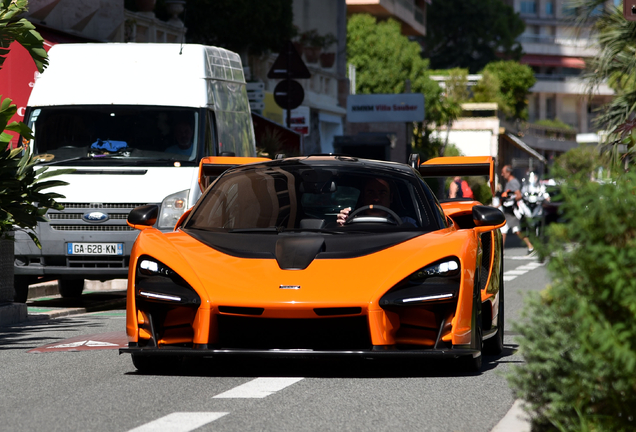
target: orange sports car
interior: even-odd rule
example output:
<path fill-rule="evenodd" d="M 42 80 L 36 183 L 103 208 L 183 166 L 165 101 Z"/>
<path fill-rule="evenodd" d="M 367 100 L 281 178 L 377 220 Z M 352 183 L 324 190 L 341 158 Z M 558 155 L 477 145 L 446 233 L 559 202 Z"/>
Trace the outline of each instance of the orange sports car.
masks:
<path fill-rule="evenodd" d="M 483 350 L 498 354 L 503 348 L 504 310 L 502 239 L 499 229 L 506 222 L 501 211 L 471 199 L 438 200 L 425 177 L 484 176 L 494 185 L 493 159 L 489 157 L 458 157 L 433 159 L 421 164 L 416 156 L 404 164 L 333 155 L 320 155 L 259 161 L 228 157 L 206 158 L 200 164 L 200 186 L 206 190 L 196 205 L 182 216 L 172 233 L 154 229 L 159 208 L 153 205 L 137 207 L 128 216 L 128 224 L 141 230 L 131 254 L 127 299 L 127 331 L 129 346 L 119 351 L 131 354 L 135 368 L 144 371 L 168 367 L 186 356 L 210 357 L 236 355 L 279 356 L 328 356 L 456 358 L 459 366 L 472 371 L 481 369 Z"/>

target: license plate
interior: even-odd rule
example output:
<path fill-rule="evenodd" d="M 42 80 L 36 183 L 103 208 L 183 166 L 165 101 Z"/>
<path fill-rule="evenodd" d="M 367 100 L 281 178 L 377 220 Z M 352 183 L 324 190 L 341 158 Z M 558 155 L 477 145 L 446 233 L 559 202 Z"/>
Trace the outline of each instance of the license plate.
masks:
<path fill-rule="evenodd" d="M 123 243 L 67 243 L 67 255 L 123 255 Z"/>

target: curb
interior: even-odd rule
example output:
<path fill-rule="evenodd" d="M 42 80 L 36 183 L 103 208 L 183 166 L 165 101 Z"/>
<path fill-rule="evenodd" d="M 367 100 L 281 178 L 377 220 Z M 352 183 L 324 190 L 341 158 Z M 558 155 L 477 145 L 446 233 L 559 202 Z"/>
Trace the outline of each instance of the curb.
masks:
<path fill-rule="evenodd" d="M 531 424 L 527 413 L 523 409 L 523 400 L 517 399 L 508 412 L 490 432 L 531 432 Z"/>
<path fill-rule="evenodd" d="M 7 302 L 8 303 L 0 303 L 0 327 L 6 327 L 26 322 L 41 321 L 67 316 L 76 315 L 105 310 L 111 308 L 125 308 L 126 304 L 126 298 L 104 301 L 93 304 L 88 307 L 51 308 L 43 311 L 37 311 L 38 306 L 32 304 Z M 43 297 L 57 296 L 59 293 L 57 281 L 51 281 L 30 285 L 27 299 L 30 300 Z M 115 280 L 104 282 L 85 280 L 85 292 L 93 291 L 126 290 L 127 280 Z M 29 307 L 36 309 L 29 313 Z"/>

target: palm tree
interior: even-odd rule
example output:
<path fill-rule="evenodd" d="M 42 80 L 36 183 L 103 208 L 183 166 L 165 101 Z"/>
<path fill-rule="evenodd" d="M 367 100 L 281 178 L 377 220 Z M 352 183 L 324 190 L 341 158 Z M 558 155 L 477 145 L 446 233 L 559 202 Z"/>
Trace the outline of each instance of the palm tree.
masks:
<path fill-rule="evenodd" d="M 568 5 L 577 9 L 576 23 L 579 27 L 592 18 L 594 19 L 593 30 L 599 50 L 597 55 L 588 62 L 585 76 L 588 80 L 588 90 L 591 94 L 599 84 L 606 82 L 613 87 L 616 93 L 616 97 L 599 111 L 599 115 L 596 120 L 598 126 L 606 130 L 609 134 L 610 142 L 614 144 L 620 143 L 627 144 L 628 150 L 627 155 L 633 153 L 636 139 L 633 134 L 636 130 L 636 79 L 633 75 L 636 65 L 636 22 L 626 20 L 622 12 L 621 3 L 616 7 L 608 5 L 606 0 L 572 0 Z"/>

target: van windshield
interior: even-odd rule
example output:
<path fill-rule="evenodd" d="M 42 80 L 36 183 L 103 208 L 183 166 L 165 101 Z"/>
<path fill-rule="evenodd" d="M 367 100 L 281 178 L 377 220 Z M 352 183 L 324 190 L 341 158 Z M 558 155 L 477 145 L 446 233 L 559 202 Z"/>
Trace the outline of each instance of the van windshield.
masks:
<path fill-rule="evenodd" d="M 38 107 L 31 110 L 28 124 L 34 132 L 33 152 L 42 163 L 70 163 L 93 164 L 116 160 L 129 159 L 143 163 L 181 161 L 188 163 L 196 163 L 198 151 L 199 112 L 193 108 L 142 106 L 85 106 Z"/>

